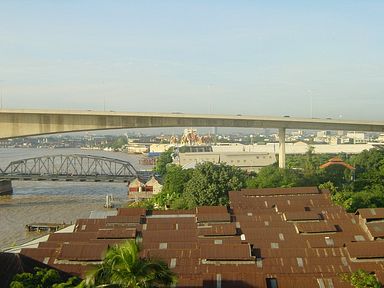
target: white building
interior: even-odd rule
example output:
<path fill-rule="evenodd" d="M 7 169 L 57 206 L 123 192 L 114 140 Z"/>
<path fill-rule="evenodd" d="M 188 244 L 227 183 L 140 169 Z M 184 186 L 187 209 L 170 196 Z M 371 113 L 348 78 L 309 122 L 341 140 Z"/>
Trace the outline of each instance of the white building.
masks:
<path fill-rule="evenodd" d="M 247 171 L 257 171 L 264 167 L 272 164 L 276 162 L 276 157 L 274 153 L 266 153 L 244 152 L 193 152 L 191 153 L 179 153 L 178 157 L 174 158 L 174 163 L 178 164 L 186 168 L 193 168 L 196 164 L 204 162 L 211 162 L 216 164 L 221 163 L 238 167 Z"/>
<path fill-rule="evenodd" d="M 365 133 L 363 132 L 358 132 L 352 131 L 354 132 L 347 132 L 347 137 L 351 139 L 352 139 L 353 143 L 366 143 Z"/>

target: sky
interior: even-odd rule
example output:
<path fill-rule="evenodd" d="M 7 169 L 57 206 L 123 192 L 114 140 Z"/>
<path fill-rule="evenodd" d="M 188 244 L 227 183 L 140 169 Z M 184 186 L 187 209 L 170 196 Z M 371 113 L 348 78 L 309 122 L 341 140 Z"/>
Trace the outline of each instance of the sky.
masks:
<path fill-rule="evenodd" d="M 0 0 L 0 92 L 2 108 L 17 109 L 60 109 L 137 112 L 170 112 L 257 115 L 373 120 L 384 121 L 384 0 L 341 1 L 256 1 L 196 0 L 128 1 L 36 0 L 30 1 Z"/>

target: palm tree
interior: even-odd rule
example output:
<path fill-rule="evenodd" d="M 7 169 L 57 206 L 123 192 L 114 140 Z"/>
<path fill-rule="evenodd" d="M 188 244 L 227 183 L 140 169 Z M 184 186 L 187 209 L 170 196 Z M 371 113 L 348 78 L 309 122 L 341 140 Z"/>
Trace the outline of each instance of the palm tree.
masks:
<path fill-rule="evenodd" d="M 111 247 L 107 250 L 106 255 L 102 263 L 89 273 L 85 280 L 85 284 L 92 287 L 127 287 L 131 288 L 162 287 L 169 287 L 176 284 L 176 276 L 163 261 L 141 258 L 140 259 L 138 246 L 134 240 L 130 240 L 122 244 Z"/>

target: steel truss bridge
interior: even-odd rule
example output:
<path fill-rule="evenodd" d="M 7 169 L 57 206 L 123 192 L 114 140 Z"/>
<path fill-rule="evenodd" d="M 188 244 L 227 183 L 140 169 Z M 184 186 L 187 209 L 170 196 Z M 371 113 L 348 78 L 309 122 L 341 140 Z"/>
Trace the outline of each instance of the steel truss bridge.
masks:
<path fill-rule="evenodd" d="M 148 179 L 151 173 L 144 171 L 137 171 L 129 162 L 111 158 L 80 154 L 71 154 L 69 155 L 55 155 L 24 159 L 11 162 L 4 170 L 0 170 L 0 179 L 17 180 L 26 180 L 41 181 L 45 180 L 58 181 L 74 181 L 81 182 L 85 181 L 104 182 L 127 182 L 132 180 L 139 176 Z"/>

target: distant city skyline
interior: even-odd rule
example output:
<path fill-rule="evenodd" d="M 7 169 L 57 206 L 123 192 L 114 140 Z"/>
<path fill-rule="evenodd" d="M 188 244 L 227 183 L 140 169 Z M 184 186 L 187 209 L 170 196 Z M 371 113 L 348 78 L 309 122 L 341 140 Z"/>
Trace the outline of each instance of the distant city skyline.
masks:
<path fill-rule="evenodd" d="M 2 108 L 25 108 L 162 112 L 262 115 L 303 117 L 383 120 L 384 92 L 384 2 L 376 0 L 355 1 L 219 1 L 20 1 L 2 0 L 0 4 L 0 95 Z"/>

